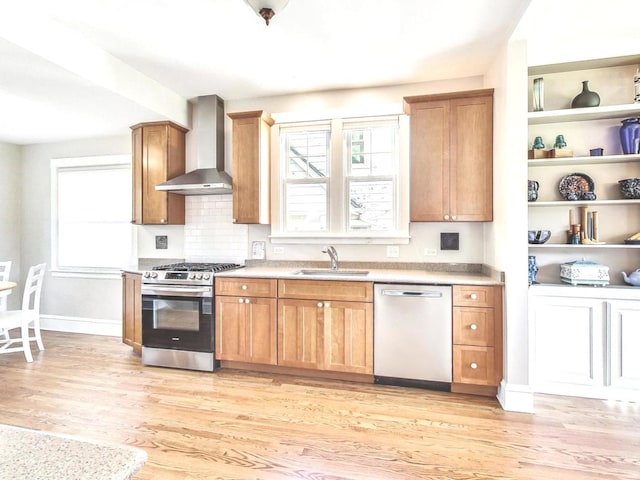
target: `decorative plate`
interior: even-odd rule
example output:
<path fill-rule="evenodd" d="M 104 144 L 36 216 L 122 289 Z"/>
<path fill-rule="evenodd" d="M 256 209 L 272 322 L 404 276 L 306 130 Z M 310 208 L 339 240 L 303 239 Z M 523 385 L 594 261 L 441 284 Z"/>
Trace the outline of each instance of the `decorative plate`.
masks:
<path fill-rule="evenodd" d="M 594 192 L 594 182 L 588 175 L 581 173 L 573 173 L 563 177 L 559 184 L 559 191 L 565 200 L 576 200 L 581 199 L 583 194 L 586 192 Z"/>

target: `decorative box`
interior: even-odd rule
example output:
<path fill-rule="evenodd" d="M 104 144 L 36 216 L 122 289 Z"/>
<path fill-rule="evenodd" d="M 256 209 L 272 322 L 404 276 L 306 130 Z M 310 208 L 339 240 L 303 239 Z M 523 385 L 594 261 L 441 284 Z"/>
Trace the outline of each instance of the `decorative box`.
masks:
<path fill-rule="evenodd" d="M 574 285 L 608 285 L 610 280 L 609 273 L 609 267 L 590 261 L 584 259 L 566 263 L 560 265 L 560 276 L 562 282 Z"/>

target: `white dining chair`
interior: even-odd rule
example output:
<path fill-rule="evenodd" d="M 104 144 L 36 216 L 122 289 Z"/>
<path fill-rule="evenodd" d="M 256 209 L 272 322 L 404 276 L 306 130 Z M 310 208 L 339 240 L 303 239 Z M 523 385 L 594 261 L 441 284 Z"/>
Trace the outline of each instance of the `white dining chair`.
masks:
<path fill-rule="evenodd" d="M 10 273 L 12 262 L 10 261 L 2 261 L 0 264 L 0 281 L 9 281 Z M 0 312 L 7 310 L 7 297 L 11 292 L 10 290 L 0 291 Z M 8 331 L 0 328 L 0 336 L 4 338 L 4 341 L 8 341 L 10 338 Z"/>
<path fill-rule="evenodd" d="M 18 328 L 22 330 L 19 338 L 10 338 L 4 341 L 0 338 L 0 354 L 22 351 L 27 361 L 32 363 L 33 359 L 30 347 L 30 341 L 35 340 L 40 350 L 44 350 L 44 346 L 41 338 L 40 329 L 40 299 L 46 264 L 33 265 L 29 270 L 23 294 L 22 306 L 22 310 L 9 310 L 0 312 L 0 328 L 7 331 Z M 29 326 L 32 325 L 34 330 L 34 337 L 29 337 Z M 11 347 L 14 343 L 21 343 L 21 346 Z"/>

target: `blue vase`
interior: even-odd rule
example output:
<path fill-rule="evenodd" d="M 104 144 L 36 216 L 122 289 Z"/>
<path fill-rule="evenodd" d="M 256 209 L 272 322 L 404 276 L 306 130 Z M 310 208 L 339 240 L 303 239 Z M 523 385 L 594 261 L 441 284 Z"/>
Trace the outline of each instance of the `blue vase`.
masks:
<path fill-rule="evenodd" d="M 622 148 L 623 154 L 635 154 L 640 153 L 639 149 L 640 139 L 640 118 L 629 118 L 622 120 L 622 125 L 619 130 L 620 139 Z"/>
<path fill-rule="evenodd" d="M 534 256 L 528 256 L 528 281 L 529 285 L 531 285 L 536 282 L 535 281 L 537 273 L 539 268 L 537 264 L 536 257 Z"/>

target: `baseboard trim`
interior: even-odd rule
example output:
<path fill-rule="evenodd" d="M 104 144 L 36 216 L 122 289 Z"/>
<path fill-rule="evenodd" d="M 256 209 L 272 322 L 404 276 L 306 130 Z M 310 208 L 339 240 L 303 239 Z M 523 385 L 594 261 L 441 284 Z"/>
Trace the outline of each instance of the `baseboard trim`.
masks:
<path fill-rule="evenodd" d="M 507 384 L 503 379 L 499 385 L 497 398 L 503 409 L 507 411 L 527 413 L 534 413 L 534 395 L 532 390 L 528 385 L 512 384 Z"/>
<path fill-rule="evenodd" d="M 49 315 L 41 315 L 41 330 L 47 330 L 74 333 L 78 333 L 107 336 L 113 336 L 120 337 L 122 334 L 122 324 L 120 320 L 98 319 L 92 318 Z"/>

